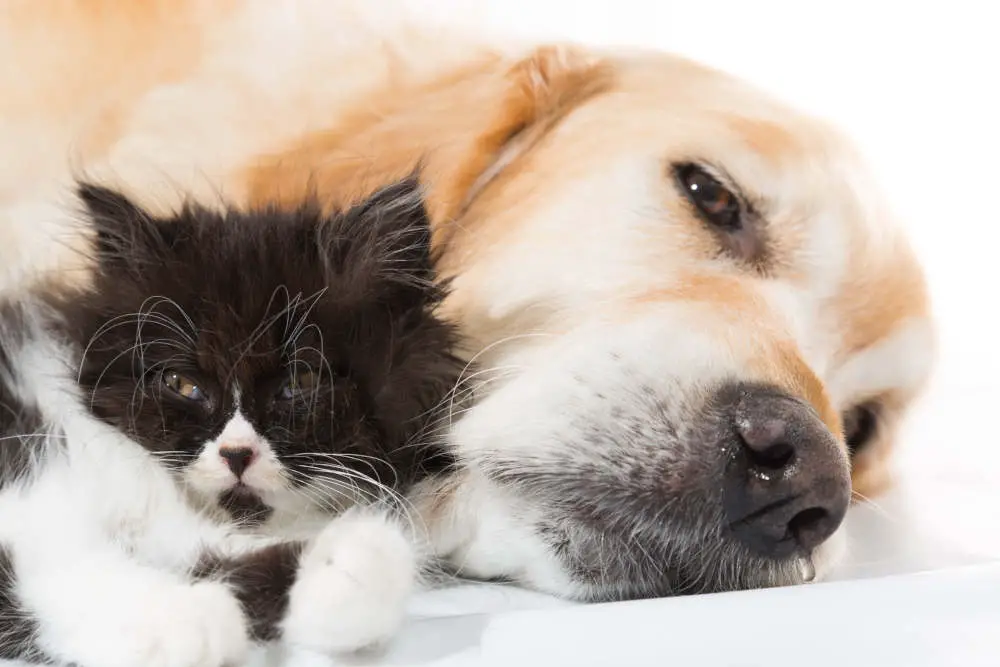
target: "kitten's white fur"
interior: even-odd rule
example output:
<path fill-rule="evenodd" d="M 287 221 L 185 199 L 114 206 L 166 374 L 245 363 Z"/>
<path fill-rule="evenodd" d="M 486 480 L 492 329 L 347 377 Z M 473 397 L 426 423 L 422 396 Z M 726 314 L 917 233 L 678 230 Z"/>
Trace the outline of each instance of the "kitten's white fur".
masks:
<path fill-rule="evenodd" d="M 87 414 L 68 373 L 67 354 L 31 328 L 34 341 L 15 351 L 14 365 L 19 371 L 15 389 L 26 403 L 39 405 L 49 421 L 64 430 L 66 438 L 52 437 L 41 457 L 39 474 L 8 485 L 0 494 L 0 541 L 14 560 L 17 596 L 41 625 L 38 642 L 45 653 L 88 667 L 219 667 L 242 663 L 250 646 L 241 608 L 223 581 L 193 583 L 188 574 L 206 549 L 234 555 L 275 542 L 274 536 L 241 533 L 194 512 L 168 472 L 134 442 Z M 285 641 L 322 652 L 354 650 L 385 639 L 399 626 L 417 571 L 417 555 L 410 535 L 396 519 L 375 510 L 349 512 L 333 519 L 304 552 L 283 627 Z"/>
<path fill-rule="evenodd" d="M 284 623 L 283 635 L 290 643 L 324 653 L 341 652 L 386 641 L 401 625 L 406 604 L 417 577 L 417 555 L 412 541 L 399 530 L 398 524 L 381 513 L 368 510 L 350 510 L 330 523 L 318 536 L 301 560 L 299 577 L 291 591 L 289 610 Z M 329 619 L 339 619 L 335 628 Z"/>

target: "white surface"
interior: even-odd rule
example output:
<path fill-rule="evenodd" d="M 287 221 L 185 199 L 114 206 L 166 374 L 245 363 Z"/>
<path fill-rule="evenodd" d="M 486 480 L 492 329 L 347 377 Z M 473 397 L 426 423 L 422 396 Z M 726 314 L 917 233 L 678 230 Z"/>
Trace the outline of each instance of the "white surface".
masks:
<path fill-rule="evenodd" d="M 487 617 L 468 616 L 418 623 L 399 645 L 407 645 L 410 658 L 390 658 L 383 664 L 404 665 L 419 664 L 445 666 L 460 665 L 709 665 L 782 667 L 864 665 L 903 665 L 910 667 L 938 665 L 995 666 L 1000 655 L 1000 609 L 995 600 L 1000 587 L 1000 564 L 836 584 L 821 584 L 805 589 L 774 589 L 765 591 L 576 607 L 560 611 L 522 611 Z M 434 643 L 438 651 L 427 650 Z"/>
<path fill-rule="evenodd" d="M 415 601 L 411 624 L 387 654 L 342 664 L 427 665 L 628 665 L 737 666 L 1000 665 L 1000 441 L 993 421 L 1000 412 L 1000 359 L 995 332 L 1000 282 L 1000 206 L 995 195 L 1000 151 L 1000 99 L 996 94 L 1000 51 L 988 2 L 963 1 L 914 3 L 752 1 L 600 0 L 588 4 L 534 0 L 480 1 L 472 13 L 502 29 L 546 37 L 563 37 L 603 43 L 636 43 L 679 51 L 749 78 L 791 102 L 832 119 L 856 138 L 868 155 L 926 263 L 940 324 L 942 350 L 938 378 L 901 437 L 900 488 L 874 505 L 855 508 L 848 518 L 853 553 L 831 583 L 777 590 L 581 607 L 510 588 L 479 586 L 432 592 Z M 449 12 L 466 0 L 424 2 L 429 11 Z"/>

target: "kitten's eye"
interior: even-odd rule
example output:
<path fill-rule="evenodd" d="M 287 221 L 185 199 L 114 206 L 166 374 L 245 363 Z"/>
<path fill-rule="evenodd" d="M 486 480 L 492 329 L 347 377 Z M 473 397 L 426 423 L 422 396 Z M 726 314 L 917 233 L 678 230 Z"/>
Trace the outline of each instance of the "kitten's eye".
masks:
<path fill-rule="evenodd" d="M 317 378 L 314 372 L 310 370 L 303 370 L 294 374 L 283 383 L 278 393 L 278 397 L 284 400 L 291 400 L 300 395 L 310 392 L 315 389 L 317 382 Z"/>
<path fill-rule="evenodd" d="M 741 227 L 741 207 L 739 197 L 701 167 L 693 164 L 685 164 L 676 168 L 676 175 L 682 191 L 685 196 L 708 223 L 727 231 L 735 231 Z"/>
<path fill-rule="evenodd" d="M 201 402 L 206 400 L 206 395 L 190 378 L 175 372 L 168 372 L 163 375 L 163 384 L 170 390 L 184 398 L 197 402 Z"/>

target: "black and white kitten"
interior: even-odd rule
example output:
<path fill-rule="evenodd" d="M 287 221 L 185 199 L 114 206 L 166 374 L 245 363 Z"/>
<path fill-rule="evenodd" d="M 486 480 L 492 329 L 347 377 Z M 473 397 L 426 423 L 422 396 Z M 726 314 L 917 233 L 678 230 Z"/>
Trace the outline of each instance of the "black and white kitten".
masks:
<path fill-rule="evenodd" d="M 342 216 L 327 220 L 315 209 L 220 216 L 192 207 L 171 220 L 156 220 L 113 191 L 84 185 L 80 191 L 96 230 L 98 268 L 93 289 L 63 305 L 69 335 L 85 350 L 78 378 L 92 413 L 138 442 L 174 471 L 196 498 L 224 509 L 236 519 L 288 529 L 309 526 L 309 518 L 328 519 L 330 512 L 409 484 L 431 461 L 421 443 L 438 405 L 455 384 L 458 367 L 452 353 L 454 330 L 431 313 L 440 300 L 428 249 L 430 234 L 414 182 L 407 180 Z"/>
<path fill-rule="evenodd" d="M 355 649 L 384 639 L 398 627 L 420 563 L 416 537 L 394 509 L 379 503 L 442 463 L 427 447 L 461 370 L 452 354 L 455 332 L 433 314 L 443 294 L 434 283 L 427 224 L 417 184 L 410 179 L 385 189 L 343 215 L 325 216 L 314 208 L 219 215 L 191 206 L 172 219 L 157 219 L 114 191 L 84 184 L 79 191 L 95 235 L 96 272 L 84 291 L 2 303 L 0 316 L 0 658 L 72 663 L 85 667 L 176 665 L 212 667 L 239 663 L 251 642 L 276 639 L 322 653 Z"/>

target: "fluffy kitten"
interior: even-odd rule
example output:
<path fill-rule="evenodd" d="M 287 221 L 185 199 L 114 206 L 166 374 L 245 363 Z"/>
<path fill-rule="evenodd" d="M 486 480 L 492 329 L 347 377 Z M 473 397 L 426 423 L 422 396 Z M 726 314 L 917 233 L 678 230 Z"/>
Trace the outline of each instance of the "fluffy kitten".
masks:
<path fill-rule="evenodd" d="M 435 284 L 429 251 L 429 230 L 413 183 L 406 181 L 338 218 L 325 219 L 313 208 L 220 216 L 191 206 L 171 220 L 156 220 L 111 190 L 85 186 L 80 191 L 96 229 L 98 269 L 94 288 L 65 306 L 69 335 L 86 350 L 78 379 L 93 413 L 158 455 L 198 498 L 228 510 L 235 518 L 286 527 L 321 509 L 321 516 L 389 488 L 408 484 L 430 461 L 420 444 L 436 408 L 454 386 L 459 366 L 451 355 L 454 331 L 431 313 L 443 294 Z"/>
<path fill-rule="evenodd" d="M 211 667 L 239 663 L 250 641 L 282 639 L 290 645 L 327 652 L 353 649 L 385 638 L 397 627 L 416 574 L 418 555 L 413 537 L 389 510 L 358 507 L 330 516 L 357 501 L 403 488 L 439 462 L 426 446 L 461 370 L 451 355 L 454 332 L 433 315 L 442 293 L 433 283 L 427 222 L 414 180 L 388 187 L 346 214 L 326 218 L 312 208 L 217 215 L 191 206 L 171 220 L 158 220 L 115 192 L 85 184 L 79 191 L 95 234 L 97 268 L 92 286 L 80 294 L 0 301 L 0 658 L 70 662 L 85 667 L 180 665 Z"/>

